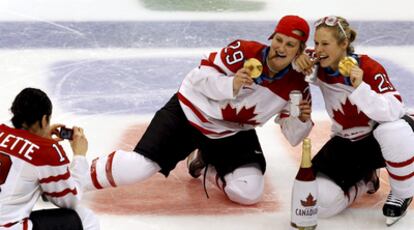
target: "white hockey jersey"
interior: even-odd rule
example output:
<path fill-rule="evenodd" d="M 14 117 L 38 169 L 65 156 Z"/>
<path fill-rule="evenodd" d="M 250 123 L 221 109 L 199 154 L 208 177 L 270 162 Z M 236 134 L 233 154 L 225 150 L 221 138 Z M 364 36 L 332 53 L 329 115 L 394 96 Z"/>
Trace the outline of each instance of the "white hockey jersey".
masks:
<path fill-rule="evenodd" d="M 87 174 L 88 170 L 88 164 L 85 157 L 81 156 L 75 156 L 69 170 L 69 161 L 62 147 L 56 141 L 34 135 L 25 130 L 14 129 L 2 124 L 0 127 L 0 229 L 31 229 L 32 225 L 28 218 L 36 202 L 42 193 L 52 202 L 60 207 L 73 208 L 77 203 L 81 196 L 81 182 Z"/>
<path fill-rule="evenodd" d="M 366 55 L 355 56 L 358 61 L 360 68 L 364 71 L 363 78 L 363 82 L 355 89 L 351 84 L 349 77 L 345 77 L 336 72 L 326 68 L 319 68 L 315 84 L 319 86 L 324 97 L 326 109 L 333 122 L 332 127 L 333 134 L 353 140 L 357 140 L 364 137 L 372 131 L 376 122 L 381 123 L 381 122 L 394 121 L 402 117 L 406 111 L 400 95 L 390 81 L 385 69 L 377 62 Z"/>
<path fill-rule="evenodd" d="M 273 77 L 269 77 L 269 70 L 266 63 L 266 58 L 269 51 L 268 46 L 252 41 L 237 40 L 217 52 L 210 53 L 203 58 L 199 67 L 192 70 L 184 79 L 178 93 L 180 103 L 189 122 L 205 135 L 211 138 L 219 138 L 232 135 L 239 131 L 251 129 L 261 125 L 277 114 L 277 120 L 281 125 L 284 134 L 292 145 L 298 144 L 310 131 L 313 125 L 311 121 L 303 122 L 296 118 L 289 117 L 289 93 L 293 90 L 300 90 L 305 98 L 311 101 L 308 83 L 304 81 L 304 76 L 293 70 L 290 65 Z M 263 64 L 263 73 L 258 79 L 259 83 L 242 87 L 237 95 L 233 96 L 233 79 L 236 72 L 243 67 L 244 61 L 250 58 L 256 58 Z"/>

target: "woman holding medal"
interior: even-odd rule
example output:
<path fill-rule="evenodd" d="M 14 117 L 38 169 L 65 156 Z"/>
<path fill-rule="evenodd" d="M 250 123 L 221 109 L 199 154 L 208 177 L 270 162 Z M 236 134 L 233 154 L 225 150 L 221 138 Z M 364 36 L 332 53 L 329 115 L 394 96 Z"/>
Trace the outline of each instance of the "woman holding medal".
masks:
<path fill-rule="evenodd" d="M 192 176 L 199 177 L 203 168 L 214 169 L 215 173 L 207 173 L 218 179 L 217 184 L 232 201 L 245 205 L 255 204 L 260 200 L 264 187 L 265 159 L 255 129 L 276 115 L 284 134 L 294 146 L 309 134 L 312 124 L 310 117 L 310 96 L 308 83 L 303 80 L 304 76 L 291 68 L 291 62 L 299 54 L 303 52 L 309 32 L 309 26 L 305 20 L 297 16 L 286 16 L 281 19 L 270 38 L 272 44 L 268 46 L 255 41 L 237 40 L 222 49 L 210 53 L 203 57 L 199 66 L 188 73 L 178 91 L 163 108 L 158 111 L 141 139 L 137 144 L 133 152 L 116 151 L 107 157 L 100 157 L 94 160 L 91 172 L 91 188 L 100 188 L 134 183 L 142 181 L 159 172 L 166 176 L 173 170 L 178 162 L 183 160 L 196 150 L 201 150 L 189 160 L 189 171 Z M 300 112 L 297 117 L 289 117 L 289 93 L 294 90 L 302 92 L 304 100 L 299 106 Z"/>
<path fill-rule="evenodd" d="M 366 55 L 355 54 L 352 44 L 356 37 L 356 33 L 345 19 L 341 17 L 329 16 L 316 21 L 314 38 L 315 48 L 311 55 L 302 55 L 295 61 L 295 66 L 307 73 L 317 69 L 312 82 L 320 88 L 324 98 L 327 111 L 332 121 L 333 136 L 322 148 L 312 160 L 314 169 L 317 173 L 317 179 L 319 187 L 319 216 L 324 217 L 335 215 L 345 209 L 360 195 L 367 192 L 375 193 L 379 186 L 379 180 L 375 170 L 386 166 L 390 176 L 391 191 L 382 211 L 387 218 L 387 225 L 391 225 L 404 215 L 414 193 L 413 161 L 414 153 L 414 135 L 409 123 L 413 121 L 408 117 L 401 96 L 391 83 L 386 71 L 381 64 Z"/>

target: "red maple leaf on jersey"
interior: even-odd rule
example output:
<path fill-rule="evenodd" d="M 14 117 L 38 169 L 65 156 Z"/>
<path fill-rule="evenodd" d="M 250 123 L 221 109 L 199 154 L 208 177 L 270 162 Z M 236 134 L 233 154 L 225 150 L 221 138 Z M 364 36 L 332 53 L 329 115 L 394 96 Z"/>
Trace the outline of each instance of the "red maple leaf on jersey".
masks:
<path fill-rule="evenodd" d="M 358 110 L 357 106 L 351 104 L 349 100 L 347 99 L 346 98 L 345 104 L 342 105 L 342 109 L 343 113 L 338 109 L 339 110 L 333 110 L 333 118 L 336 122 L 340 124 L 344 130 L 349 128 L 365 126 L 369 126 L 368 122 L 371 120 L 363 113 L 358 111 Z"/>
<path fill-rule="evenodd" d="M 247 124 L 256 125 L 260 124 L 251 118 L 253 118 L 258 114 L 254 114 L 255 106 L 252 107 L 247 109 L 247 108 L 243 106 L 243 107 L 237 114 L 236 108 L 232 108 L 232 107 L 229 103 L 223 110 L 222 108 L 222 113 L 223 119 L 227 121 L 236 122 L 240 124 Z"/>

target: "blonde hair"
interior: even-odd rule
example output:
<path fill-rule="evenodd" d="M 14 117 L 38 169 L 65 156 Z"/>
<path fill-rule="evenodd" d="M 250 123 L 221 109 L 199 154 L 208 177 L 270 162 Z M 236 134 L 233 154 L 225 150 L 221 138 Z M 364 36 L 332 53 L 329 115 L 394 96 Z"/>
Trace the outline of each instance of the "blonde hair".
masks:
<path fill-rule="evenodd" d="M 336 39 L 338 44 L 344 42 L 347 38 L 349 42 L 348 41 L 347 54 L 354 53 L 354 48 L 352 44 L 352 43 L 356 38 L 357 32 L 351 28 L 348 22 L 345 18 L 338 16 L 336 16 L 338 23 L 335 24 L 337 25 L 331 26 L 327 25 L 324 23 L 322 23 L 315 28 L 316 30 L 322 27 L 325 28 L 330 28 L 331 31 L 333 31 L 333 34 Z M 344 31 L 344 33 L 338 24 L 339 22 L 342 27 Z"/>

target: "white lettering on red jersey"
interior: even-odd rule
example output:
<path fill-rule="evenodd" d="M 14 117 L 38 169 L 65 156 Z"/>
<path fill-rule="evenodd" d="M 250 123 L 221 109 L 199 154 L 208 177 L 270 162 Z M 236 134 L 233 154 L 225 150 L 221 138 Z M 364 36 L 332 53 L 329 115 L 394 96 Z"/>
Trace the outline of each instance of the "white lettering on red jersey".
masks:
<path fill-rule="evenodd" d="M 349 77 L 345 77 L 335 72 L 330 73 L 327 69 L 319 68 L 315 84 L 319 86 L 324 97 L 326 109 L 333 122 L 332 128 L 333 134 L 353 140 L 359 139 L 365 136 L 372 131 L 374 125 L 381 122 L 394 121 L 402 117 L 406 111 L 399 93 L 391 83 L 385 69 L 377 62 L 366 55 L 358 55 L 359 66 L 363 71 L 363 82 L 355 89 L 351 84 Z"/>
<path fill-rule="evenodd" d="M 200 66 L 192 70 L 184 79 L 178 93 L 178 97 L 185 114 L 190 123 L 198 129 L 205 135 L 211 138 L 219 138 L 232 135 L 239 131 L 251 129 L 262 125 L 276 114 L 286 137 L 294 145 L 301 141 L 309 132 L 313 124 L 309 121 L 304 123 L 298 119 L 289 117 L 289 108 L 288 103 L 290 90 L 301 90 L 304 98 L 310 99 L 309 85 L 304 80 L 304 76 L 293 70 L 290 65 L 279 75 L 272 78 L 269 75 L 269 70 L 266 63 L 266 58 L 270 47 L 254 41 L 236 40 L 220 51 L 207 54 L 202 60 Z M 262 75 L 265 79 L 262 83 L 242 87 L 237 95 L 233 96 L 233 79 L 236 72 L 243 67 L 244 61 L 250 58 L 255 58 L 263 64 L 263 71 Z"/>
<path fill-rule="evenodd" d="M 59 207 L 73 208 L 81 197 L 81 193 L 83 176 L 87 175 L 88 167 L 85 157 L 75 156 L 71 165 L 61 145 L 56 141 L 48 139 L 32 134 L 25 130 L 15 129 L 2 124 L 0 127 L 0 228 L 7 226 L 22 225 L 26 224 L 30 230 L 31 223 L 26 223 L 29 216 L 37 200 L 42 193 L 51 201 Z"/>

